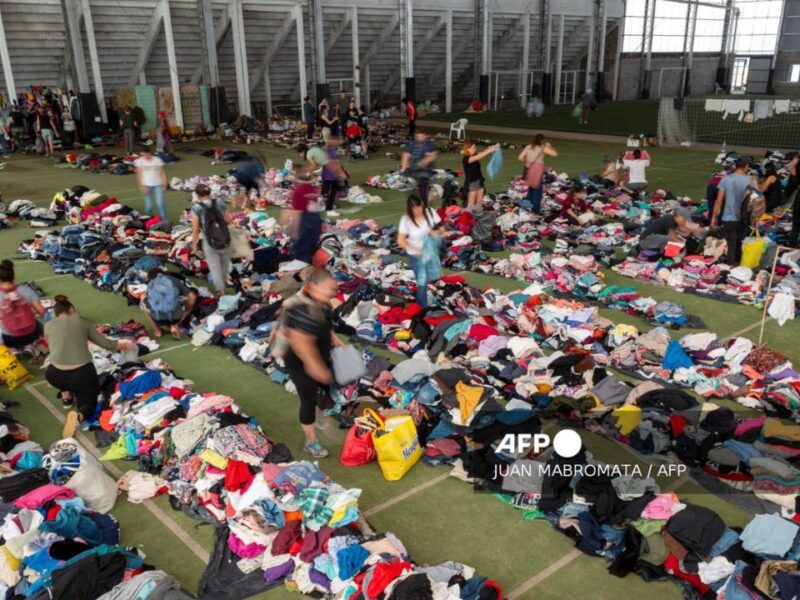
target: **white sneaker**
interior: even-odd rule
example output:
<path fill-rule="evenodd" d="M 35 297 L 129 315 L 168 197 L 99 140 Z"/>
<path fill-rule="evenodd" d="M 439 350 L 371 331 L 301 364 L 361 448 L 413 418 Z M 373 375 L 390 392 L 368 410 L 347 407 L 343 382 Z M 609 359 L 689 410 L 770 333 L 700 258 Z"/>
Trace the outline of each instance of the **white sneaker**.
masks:
<path fill-rule="evenodd" d="M 340 216 L 340 213 L 336 211 L 327 211 L 326 214 L 327 216 L 332 217 L 336 217 Z"/>

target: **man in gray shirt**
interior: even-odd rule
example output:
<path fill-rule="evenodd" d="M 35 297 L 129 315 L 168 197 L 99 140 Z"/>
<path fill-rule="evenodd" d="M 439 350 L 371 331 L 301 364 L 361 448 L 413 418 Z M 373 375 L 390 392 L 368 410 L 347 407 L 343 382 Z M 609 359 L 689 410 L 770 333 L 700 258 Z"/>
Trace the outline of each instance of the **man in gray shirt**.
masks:
<path fill-rule="evenodd" d="M 742 158 L 738 158 L 735 163 L 735 172 L 724 177 L 720 182 L 717 195 L 712 213 L 711 228 L 715 229 L 719 226 L 722 234 L 727 243 L 727 257 L 725 262 L 733 267 L 739 265 L 741 258 L 742 241 L 747 232 L 745 230 L 747 226 L 741 215 L 742 206 L 750 192 L 752 182 L 751 177 L 747 174 L 748 162 Z"/>

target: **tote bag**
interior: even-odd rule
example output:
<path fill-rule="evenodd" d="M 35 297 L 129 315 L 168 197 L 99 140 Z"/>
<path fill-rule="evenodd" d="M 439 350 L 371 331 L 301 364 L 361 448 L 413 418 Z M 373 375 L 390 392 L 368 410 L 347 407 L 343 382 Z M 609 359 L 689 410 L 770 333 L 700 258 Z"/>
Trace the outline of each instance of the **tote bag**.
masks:
<path fill-rule="evenodd" d="M 231 244 L 230 246 L 232 258 L 246 258 L 251 260 L 253 257 L 253 250 L 250 243 L 248 232 L 243 229 L 230 229 Z"/>
<path fill-rule="evenodd" d="M 538 188 L 541 184 L 542 178 L 544 173 L 545 167 L 543 163 L 537 162 L 528 166 L 526 173 L 526 184 L 532 188 Z"/>
<path fill-rule="evenodd" d="M 347 345 L 333 348 L 331 352 L 331 357 L 334 375 L 337 385 L 343 386 L 358 380 L 366 374 L 367 370 L 360 351 L 351 345 Z"/>
<path fill-rule="evenodd" d="M 421 457 L 422 451 L 417 434 L 416 426 L 411 416 L 397 416 L 386 419 L 383 425 L 373 433 L 373 442 L 377 453 L 379 465 L 385 479 L 389 481 L 396 481 L 402 478 Z"/>

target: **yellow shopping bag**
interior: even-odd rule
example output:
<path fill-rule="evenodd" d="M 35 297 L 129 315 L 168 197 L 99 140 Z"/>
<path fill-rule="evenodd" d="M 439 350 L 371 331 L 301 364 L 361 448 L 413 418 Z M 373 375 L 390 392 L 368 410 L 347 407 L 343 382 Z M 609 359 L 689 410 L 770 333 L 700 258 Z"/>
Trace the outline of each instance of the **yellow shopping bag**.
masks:
<path fill-rule="evenodd" d="M 743 240 L 742 245 L 742 252 L 741 265 L 753 269 L 759 266 L 762 256 L 767 246 L 767 242 L 762 238 L 758 229 L 756 228 L 754 237 L 748 237 Z"/>
<path fill-rule="evenodd" d="M 386 419 L 373 433 L 373 441 L 381 470 L 385 479 L 389 481 L 395 481 L 401 479 L 420 458 L 422 453 L 415 424 L 411 416 L 397 416 Z"/>
<path fill-rule="evenodd" d="M 12 352 L 5 346 L 0 343 L 0 382 L 5 382 L 12 391 L 20 385 L 32 378 L 31 374 Z"/>

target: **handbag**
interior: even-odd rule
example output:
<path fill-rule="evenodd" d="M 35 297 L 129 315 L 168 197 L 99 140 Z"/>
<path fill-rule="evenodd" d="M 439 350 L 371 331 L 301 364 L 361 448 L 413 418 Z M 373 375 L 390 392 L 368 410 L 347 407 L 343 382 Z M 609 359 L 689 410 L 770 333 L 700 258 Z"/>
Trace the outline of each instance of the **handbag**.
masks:
<path fill-rule="evenodd" d="M 379 415 L 370 409 L 365 409 L 362 416 L 355 419 L 355 423 L 347 433 L 340 458 L 340 465 L 347 467 L 352 467 L 365 465 L 378 459 L 373 440 L 373 431 L 382 425 L 383 421 Z"/>
<path fill-rule="evenodd" d="M 346 345 L 333 348 L 331 352 L 331 357 L 334 376 L 337 384 L 341 386 L 357 381 L 367 373 L 366 365 L 365 365 L 360 351 L 352 345 Z"/>
<path fill-rule="evenodd" d="M 385 420 L 379 428 L 374 431 L 372 437 L 382 474 L 387 481 L 396 481 L 402 478 L 422 456 L 422 451 L 417 434 L 416 426 L 412 417 L 407 415 L 391 417 Z"/>
<path fill-rule="evenodd" d="M 230 246 L 230 250 L 232 258 L 246 258 L 250 260 L 253 258 L 253 250 L 250 243 L 249 236 L 246 230 L 242 229 L 230 229 L 230 235 L 231 241 Z"/>
<path fill-rule="evenodd" d="M 540 162 L 535 162 L 528 166 L 526 173 L 526 184 L 532 188 L 538 188 L 541 184 L 545 168 L 544 164 Z"/>

